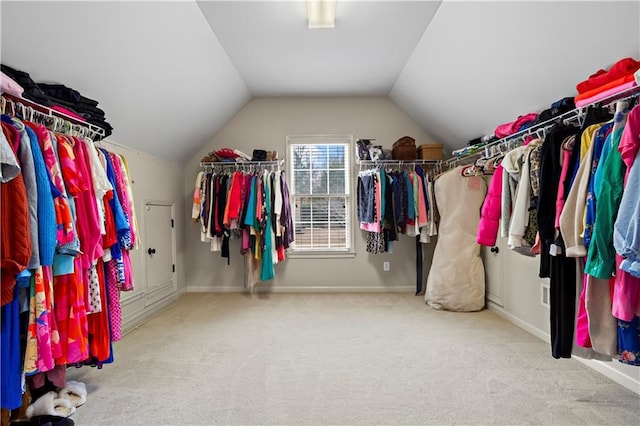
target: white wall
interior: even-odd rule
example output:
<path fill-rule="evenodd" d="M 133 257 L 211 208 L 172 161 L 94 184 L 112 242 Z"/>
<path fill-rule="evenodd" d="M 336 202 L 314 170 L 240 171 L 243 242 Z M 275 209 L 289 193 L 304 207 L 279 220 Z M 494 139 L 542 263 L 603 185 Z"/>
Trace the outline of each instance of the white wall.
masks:
<path fill-rule="evenodd" d="M 121 293 L 121 298 L 123 310 L 123 327 L 126 332 L 130 330 L 175 299 L 177 295 L 184 291 L 185 283 L 184 272 L 185 256 L 183 227 L 179 226 L 184 220 L 184 199 L 182 195 L 183 179 L 184 174 L 182 166 L 177 163 L 170 162 L 145 152 L 118 144 L 114 141 L 107 140 L 100 142 L 106 149 L 126 156 L 132 180 L 132 187 L 136 212 L 140 235 L 138 249 L 130 252 L 134 276 L 135 291 Z M 149 303 L 146 292 L 146 283 L 147 275 L 144 266 L 144 260 L 146 255 L 145 236 L 144 232 L 145 226 L 145 203 L 150 200 L 170 202 L 175 204 L 176 234 L 176 282 L 178 291 L 157 303 Z"/>
<path fill-rule="evenodd" d="M 308 134 L 353 134 L 355 138 L 375 138 L 379 144 L 390 148 L 394 141 L 405 135 L 415 138 L 417 144 L 430 143 L 431 139 L 387 97 L 301 98 L 254 98 L 204 147 L 186 164 L 183 194 L 185 202 L 187 289 L 191 291 L 233 291 L 242 289 L 244 278 L 244 263 L 239 251 L 239 241 L 231 241 L 231 266 L 227 265 L 218 252 L 211 253 L 207 244 L 200 242 L 199 229 L 190 218 L 195 176 L 199 170 L 199 161 L 207 152 L 224 147 L 236 148 L 250 155 L 254 149 L 277 150 L 283 158 L 286 153 L 286 136 Z M 339 291 L 380 290 L 408 290 L 415 287 L 415 239 L 405 236 L 395 245 L 393 254 L 373 255 L 367 253 L 362 231 L 356 230 L 355 244 L 356 256 L 352 258 L 311 259 L 291 258 L 276 266 L 276 277 L 272 282 L 259 285 L 273 290 L 305 291 L 311 288 Z M 391 271 L 382 272 L 382 261 L 391 261 Z M 358 169 L 354 166 L 351 176 L 356 177 Z M 429 252 L 434 247 L 425 247 Z"/>

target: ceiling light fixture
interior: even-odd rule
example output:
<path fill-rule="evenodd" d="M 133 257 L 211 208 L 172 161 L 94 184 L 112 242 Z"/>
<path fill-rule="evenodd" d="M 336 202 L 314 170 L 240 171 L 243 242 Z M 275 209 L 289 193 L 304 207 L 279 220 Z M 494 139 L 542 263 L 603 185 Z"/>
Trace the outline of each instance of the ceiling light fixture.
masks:
<path fill-rule="evenodd" d="M 336 0 L 307 0 L 307 5 L 308 27 L 310 29 L 330 28 L 334 28 L 335 24 Z"/>

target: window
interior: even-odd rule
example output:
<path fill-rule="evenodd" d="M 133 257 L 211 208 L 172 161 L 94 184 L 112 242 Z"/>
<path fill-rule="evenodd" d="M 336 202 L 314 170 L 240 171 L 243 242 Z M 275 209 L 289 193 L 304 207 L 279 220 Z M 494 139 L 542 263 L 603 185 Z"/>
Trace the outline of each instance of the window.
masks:
<path fill-rule="evenodd" d="M 293 215 L 295 235 L 294 252 L 301 253 L 336 252 L 350 252 L 352 247 L 350 179 L 350 155 L 352 143 L 352 136 L 329 136 L 296 136 L 287 138 Z"/>

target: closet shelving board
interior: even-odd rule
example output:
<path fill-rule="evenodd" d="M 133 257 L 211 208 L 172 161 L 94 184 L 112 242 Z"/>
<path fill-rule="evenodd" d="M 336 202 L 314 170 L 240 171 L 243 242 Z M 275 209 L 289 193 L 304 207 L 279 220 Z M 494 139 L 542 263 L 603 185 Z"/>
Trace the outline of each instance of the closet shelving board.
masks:
<path fill-rule="evenodd" d="M 280 160 L 266 161 L 246 161 L 224 162 L 200 162 L 200 168 L 220 168 L 224 170 L 230 169 L 237 170 L 243 170 L 261 168 L 267 168 L 274 169 L 278 170 L 282 168 L 285 162 L 285 159 L 278 159 Z"/>
<path fill-rule="evenodd" d="M 510 150 L 508 145 L 512 143 L 534 134 L 543 135 L 550 127 L 559 122 L 569 123 L 583 118 L 588 108 L 598 105 L 606 107 L 613 106 L 617 101 L 631 98 L 640 95 L 640 86 L 634 86 L 595 102 L 579 107 L 573 109 L 546 121 L 542 122 L 523 130 L 480 147 L 473 153 L 453 157 L 440 162 L 443 169 L 452 168 L 460 164 L 468 164 L 468 161 L 490 157 L 492 152 L 497 148 L 501 147 L 505 147 L 504 151 Z"/>
<path fill-rule="evenodd" d="M 39 114 L 45 117 L 56 119 L 61 119 L 69 123 L 69 125 L 86 129 L 90 134 L 91 138 L 95 141 L 102 140 L 105 136 L 105 131 L 100 127 L 95 125 L 78 119 L 61 112 L 29 100 L 24 98 L 20 98 L 6 93 L 1 93 L 3 113 L 8 105 L 13 107 L 15 116 L 19 111 L 24 119 L 29 118 L 29 115 L 35 114 Z"/>
<path fill-rule="evenodd" d="M 429 160 L 418 159 L 414 160 L 357 160 L 357 164 L 362 167 L 390 166 L 399 165 L 433 165 L 438 164 L 441 160 Z"/>

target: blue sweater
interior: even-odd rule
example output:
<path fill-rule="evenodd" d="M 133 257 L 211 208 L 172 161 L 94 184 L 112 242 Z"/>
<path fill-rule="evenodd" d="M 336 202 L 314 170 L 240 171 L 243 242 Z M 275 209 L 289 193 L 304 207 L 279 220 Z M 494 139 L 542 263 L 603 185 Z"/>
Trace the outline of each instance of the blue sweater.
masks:
<path fill-rule="evenodd" d="M 36 134 L 29 127 L 25 126 L 25 129 L 30 140 L 35 172 L 37 192 L 38 237 L 40 261 L 41 265 L 46 266 L 52 265 L 56 244 L 56 218 L 53 197 L 49 175 L 38 141 Z"/>

